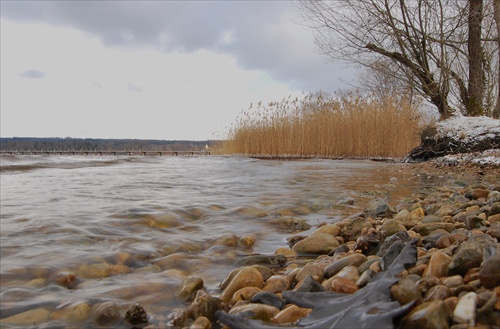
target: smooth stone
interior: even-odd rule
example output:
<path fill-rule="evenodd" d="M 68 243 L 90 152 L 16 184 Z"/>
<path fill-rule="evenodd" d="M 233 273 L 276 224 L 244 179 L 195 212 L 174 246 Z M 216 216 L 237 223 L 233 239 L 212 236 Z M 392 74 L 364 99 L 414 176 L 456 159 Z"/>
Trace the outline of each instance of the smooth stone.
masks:
<path fill-rule="evenodd" d="M 24 326 L 28 326 L 39 325 L 46 322 L 50 319 L 51 313 L 49 310 L 42 308 L 38 308 L 16 314 L 6 318 L 0 319 L 0 324 L 6 324 Z"/>
<path fill-rule="evenodd" d="M 381 257 L 377 256 L 373 256 L 373 258 L 368 259 L 358 267 L 358 272 L 361 274 L 368 270 L 373 263 L 378 262 L 380 261 Z M 355 264 L 354 266 L 356 266 Z"/>
<path fill-rule="evenodd" d="M 433 216 L 432 214 L 423 217 L 421 222 L 423 223 L 421 224 L 436 223 L 442 222 L 442 218 L 434 214 Z"/>
<path fill-rule="evenodd" d="M 394 219 L 402 221 L 408 221 L 412 219 L 411 212 L 406 209 L 401 209 L 394 217 Z M 420 209 L 422 209 L 421 207 Z M 415 210 L 417 210 L 416 208 Z M 423 213 L 423 210 L 422 211 Z"/>
<path fill-rule="evenodd" d="M 84 264 L 80 266 L 79 265 L 78 272 L 80 277 L 87 278 L 96 279 L 108 277 L 111 275 L 111 270 L 109 264 L 103 263 L 97 263 L 95 264 Z"/>
<path fill-rule="evenodd" d="M 359 267 L 364 263 L 368 261 L 368 258 L 364 255 L 360 253 L 353 253 L 353 254 L 346 256 L 326 267 L 324 271 L 324 275 L 326 278 L 330 278 L 347 266 L 354 266 Z"/>
<path fill-rule="evenodd" d="M 361 274 L 356 282 L 356 285 L 361 288 L 367 285 L 371 280 L 375 274 L 376 273 L 369 269 L 367 270 L 366 270 Z"/>
<path fill-rule="evenodd" d="M 286 304 L 286 302 L 278 296 L 276 294 L 264 291 L 256 294 L 252 297 L 251 302 L 254 303 L 260 303 L 268 305 L 273 306 L 281 310 Z"/>
<path fill-rule="evenodd" d="M 477 296 L 475 292 L 469 292 L 458 298 L 458 302 L 453 313 L 453 321 L 457 323 L 464 324 L 471 326 L 475 326 L 476 306 Z"/>
<path fill-rule="evenodd" d="M 480 188 L 479 188 L 472 190 L 472 198 L 475 200 L 481 199 L 482 198 L 487 199 L 490 192 L 489 190 Z"/>
<path fill-rule="evenodd" d="M 183 301 L 189 300 L 193 298 L 197 291 L 203 288 L 204 284 L 203 280 L 200 277 L 190 276 L 185 279 L 179 292 L 178 295 Z"/>
<path fill-rule="evenodd" d="M 276 228 L 280 230 L 285 231 L 289 233 L 295 233 L 308 230 L 311 228 L 311 225 L 307 223 L 308 222 L 304 219 L 286 216 L 273 219 L 269 222 Z"/>
<path fill-rule="evenodd" d="M 450 265 L 448 266 L 447 275 L 451 276 L 456 274 L 463 275 L 471 268 L 479 267 L 483 260 L 483 251 L 488 250 L 491 248 L 496 248 L 497 244 L 496 240 L 484 233 L 480 233 L 471 236 L 468 240 L 463 242 L 454 253 Z"/>
<path fill-rule="evenodd" d="M 432 255 L 427 266 L 426 270 L 424 271 L 423 276 L 432 276 L 440 278 L 446 276 L 446 274 L 448 267 L 451 262 L 451 257 L 442 252 L 436 251 Z"/>
<path fill-rule="evenodd" d="M 444 302 L 439 300 L 435 300 L 429 302 L 423 303 L 415 307 L 408 315 L 404 317 L 401 323 L 401 327 L 407 329 L 448 329 L 449 327 L 448 321 L 449 315 L 448 310 Z"/>
<path fill-rule="evenodd" d="M 113 302 L 104 302 L 97 307 L 93 315 L 93 322 L 96 326 L 101 327 L 116 327 L 120 321 L 121 318 L 117 304 Z"/>
<path fill-rule="evenodd" d="M 455 276 L 450 276 L 446 278 L 443 280 L 443 284 L 449 288 L 454 288 L 464 284 L 464 280 L 462 276 L 458 275 L 453 275 Z"/>
<path fill-rule="evenodd" d="M 384 200 L 375 200 L 371 202 L 370 203 L 366 209 L 367 214 L 373 218 L 380 217 L 384 218 L 393 216 L 397 212 Z"/>
<path fill-rule="evenodd" d="M 238 261 L 238 265 L 243 266 L 255 265 L 259 264 L 261 265 L 278 266 L 280 267 L 285 265 L 287 261 L 287 257 L 283 255 L 251 255 L 244 257 Z"/>
<path fill-rule="evenodd" d="M 307 276 L 306 278 L 301 281 L 299 281 L 294 289 L 294 291 L 303 292 L 318 292 L 325 291 L 325 289 L 320 283 L 310 276 Z"/>
<path fill-rule="evenodd" d="M 489 289 L 493 288 L 500 285 L 500 254 L 496 254 L 482 262 L 479 272 L 479 279 L 482 285 Z"/>
<path fill-rule="evenodd" d="M 76 303 L 78 304 L 71 305 L 61 310 L 55 310 L 52 314 L 52 319 L 57 320 L 68 322 L 76 323 L 85 321 L 89 316 L 91 308 L 87 303 Z"/>
<path fill-rule="evenodd" d="M 308 237 L 296 243 L 291 249 L 300 254 L 327 254 L 339 246 L 339 242 L 334 236 L 327 234 L 323 233 L 319 233 Z"/>
<path fill-rule="evenodd" d="M 454 207 L 453 207 L 449 205 L 444 205 L 435 212 L 435 215 L 440 217 L 449 216 L 453 215 L 453 214 L 455 211 Z"/>
<path fill-rule="evenodd" d="M 427 236 L 428 235 L 432 232 L 439 229 L 442 229 L 446 231 L 451 232 L 455 229 L 455 225 L 454 225 L 450 223 L 428 223 L 426 224 L 420 224 L 413 227 L 412 230 L 419 234 L 423 236 Z"/>
<path fill-rule="evenodd" d="M 425 245 L 429 243 L 433 246 L 431 247 L 438 247 L 437 242 L 442 236 L 446 236 L 451 234 L 450 233 L 446 231 L 442 230 L 437 230 L 426 236 L 422 241 L 422 243 Z"/>
<path fill-rule="evenodd" d="M 340 293 L 351 294 L 359 290 L 359 287 L 352 281 L 348 279 L 344 278 L 333 278 L 328 280 L 324 283 L 324 287 L 328 290 L 332 292 L 336 292 Z"/>
<path fill-rule="evenodd" d="M 313 310 L 309 308 L 303 308 L 296 305 L 292 304 L 281 311 L 272 318 L 271 321 L 278 324 L 292 324 L 303 318 L 309 314 Z"/>
<path fill-rule="evenodd" d="M 342 229 L 342 230 L 341 234 L 345 241 L 356 241 L 357 238 L 362 234 L 363 230 L 364 229 L 368 229 L 372 228 L 372 224 L 366 219 L 362 217 L 358 217 L 346 221 L 345 225 Z"/>
<path fill-rule="evenodd" d="M 397 301 L 402 305 L 403 305 L 416 300 L 419 304 L 422 298 L 420 291 L 416 283 L 410 279 L 404 278 L 397 283 L 393 285 L 390 289 L 392 298 Z"/>
<path fill-rule="evenodd" d="M 341 229 L 338 225 L 334 224 L 327 224 L 320 227 L 314 232 L 313 231 L 312 235 L 322 233 L 328 234 L 333 236 L 337 236 L 340 234 L 341 230 Z"/>
<path fill-rule="evenodd" d="M 280 310 L 277 308 L 269 305 L 263 304 L 249 303 L 251 304 L 242 305 L 233 307 L 229 312 L 229 314 L 236 314 L 244 312 L 250 312 L 254 314 L 251 317 L 252 319 L 264 321 L 270 321 L 274 316 L 278 314 Z"/>
<path fill-rule="evenodd" d="M 495 202 L 491 207 L 488 212 L 488 216 L 492 216 L 495 215 L 500 214 L 500 202 Z"/>
<path fill-rule="evenodd" d="M 296 257 L 297 255 L 297 253 L 291 249 L 289 248 L 284 247 L 281 247 L 277 248 L 274 254 L 277 255 L 283 255 L 287 257 Z"/>
<path fill-rule="evenodd" d="M 385 219 L 381 227 L 379 228 L 379 232 L 382 238 L 384 239 L 394 234 L 402 231 L 406 231 L 406 230 L 405 226 L 404 226 L 396 220 L 392 219 Z"/>
<path fill-rule="evenodd" d="M 256 268 L 249 266 L 242 268 L 234 277 L 228 284 L 221 294 L 220 299 L 224 302 L 228 302 L 232 297 L 235 292 L 242 288 L 247 287 L 254 287 L 261 288 L 264 281 L 261 273 Z"/>
<path fill-rule="evenodd" d="M 218 311 L 223 309 L 222 303 L 219 298 L 214 297 L 206 293 L 201 290 L 199 290 L 195 299 L 189 307 L 176 314 L 175 315 L 172 321 L 172 324 L 177 327 L 186 327 L 190 325 L 192 321 L 196 320 L 200 317 L 206 317 L 211 322 L 216 321 L 215 314 Z"/>
<path fill-rule="evenodd" d="M 355 266 L 346 266 L 333 277 L 336 278 L 343 278 L 348 279 L 354 282 L 355 282 L 359 279 L 359 275 L 358 268 Z"/>
<path fill-rule="evenodd" d="M 443 285 L 438 285 L 431 287 L 426 293 L 424 298 L 424 302 L 430 301 L 433 300 L 444 300 L 452 295 L 450 289 L 447 287 Z"/>
<path fill-rule="evenodd" d="M 453 234 L 441 236 L 437 241 L 437 244 L 436 242 L 438 248 L 443 249 L 457 243 L 460 243 L 467 240 L 467 236 L 465 234 L 461 233 L 453 233 Z"/>
<path fill-rule="evenodd" d="M 302 269 L 300 269 L 295 278 L 295 282 L 301 281 L 307 277 L 307 276 L 311 276 L 321 282 L 323 280 L 324 272 L 323 268 L 317 265 L 311 264 L 310 263 L 305 265 Z"/>
<path fill-rule="evenodd" d="M 210 329 L 212 328 L 212 324 L 210 320 L 207 318 L 203 316 L 199 317 L 198 317 L 189 328 L 190 329 Z"/>
<path fill-rule="evenodd" d="M 57 285 L 65 287 L 69 289 L 72 289 L 79 285 L 82 281 L 82 280 L 77 277 L 74 273 L 70 272 L 58 272 L 50 277 L 48 281 L 51 283 L 57 284 Z"/>
<path fill-rule="evenodd" d="M 425 216 L 424 209 L 421 207 L 419 207 L 410 212 L 410 216 L 412 220 L 419 221 L 423 220 L 423 219 Z"/>
<path fill-rule="evenodd" d="M 375 254 L 379 251 L 380 245 L 380 237 L 378 233 L 376 232 L 369 232 L 371 233 L 364 234 L 360 236 L 356 239 L 356 242 L 353 248 L 355 251 L 359 250 L 365 255 L 371 255 Z"/>
<path fill-rule="evenodd" d="M 245 248 L 249 248 L 253 246 L 254 245 L 256 241 L 255 237 L 251 236 L 241 236 L 238 241 L 241 246 Z"/>
<path fill-rule="evenodd" d="M 285 275 L 277 274 L 272 276 L 267 280 L 265 282 L 262 288 L 262 290 L 267 292 L 276 293 L 282 292 L 291 288 L 293 278 L 292 278 L 287 275 Z"/>
<path fill-rule="evenodd" d="M 234 293 L 232 297 L 231 302 L 233 305 L 237 302 L 243 300 L 247 301 L 251 301 L 254 295 L 262 291 L 260 288 L 252 287 L 244 287 Z"/>

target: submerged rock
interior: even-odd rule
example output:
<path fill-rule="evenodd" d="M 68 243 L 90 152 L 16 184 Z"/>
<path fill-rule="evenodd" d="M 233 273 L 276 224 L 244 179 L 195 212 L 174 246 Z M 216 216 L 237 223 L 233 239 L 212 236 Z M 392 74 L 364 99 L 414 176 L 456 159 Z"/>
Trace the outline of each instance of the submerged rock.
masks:
<path fill-rule="evenodd" d="M 132 325 L 147 325 L 149 322 L 148 316 L 146 312 L 142 306 L 136 303 L 136 304 L 131 305 L 128 310 L 127 310 L 124 318 L 126 322 L 130 323 Z"/>

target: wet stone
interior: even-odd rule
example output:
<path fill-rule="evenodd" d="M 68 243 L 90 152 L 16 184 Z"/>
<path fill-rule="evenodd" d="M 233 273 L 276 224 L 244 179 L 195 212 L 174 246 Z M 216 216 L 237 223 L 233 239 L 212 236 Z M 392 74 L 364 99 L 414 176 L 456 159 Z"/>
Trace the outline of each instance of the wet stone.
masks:
<path fill-rule="evenodd" d="M 290 289 L 290 288 L 292 284 L 292 278 L 286 275 L 274 275 L 268 279 L 264 284 L 262 288 L 263 291 L 271 292 L 272 293 L 276 293 L 284 291 Z"/>
<path fill-rule="evenodd" d="M 323 233 L 319 233 L 306 238 L 298 242 L 294 245 L 292 249 L 299 254 L 327 254 L 339 246 L 337 239 L 331 235 Z"/>
<path fill-rule="evenodd" d="M 146 312 L 142 306 L 136 303 L 136 304 L 131 305 L 128 310 L 127 310 L 124 318 L 126 322 L 127 322 L 133 325 L 146 325 L 149 323 L 148 316 Z"/>
<path fill-rule="evenodd" d="M 390 288 L 392 298 L 397 301 L 402 305 L 404 305 L 415 300 L 419 302 L 422 300 L 422 297 L 419 289 L 416 283 L 409 279 L 404 278 Z"/>
<path fill-rule="evenodd" d="M 247 287 L 254 287 L 261 288 L 264 281 L 261 273 L 254 267 L 249 266 L 241 269 L 227 285 L 219 298 L 224 302 L 228 302 L 232 297 L 235 292 L 242 288 Z"/>
<path fill-rule="evenodd" d="M 487 288 L 493 288 L 500 285 L 500 254 L 495 254 L 489 258 L 484 261 L 483 262 L 480 267 L 479 274 L 479 279 L 482 285 L 483 285 Z"/>
<path fill-rule="evenodd" d="M 96 309 L 93 316 L 93 322 L 96 326 L 101 327 L 116 327 L 119 322 L 121 321 L 121 317 L 118 308 L 117 304 L 113 302 L 106 302 L 99 305 Z"/>
<path fill-rule="evenodd" d="M 324 271 L 323 268 L 317 265 L 311 264 L 307 264 L 301 269 L 300 269 L 295 278 L 295 281 L 301 281 L 307 277 L 308 276 L 316 277 L 318 281 L 322 281 L 324 275 Z"/>
<path fill-rule="evenodd" d="M 252 255 L 244 257 L 238 261 L 238 265 L 243 266 L 255 265 L 256 264 L 272 266 L 278 266 L 280 267 L 285 265 L 287 261 L 287 257 L 283 255 Z"/>
<path fill-rule="evenodd" d="M 263 304 L 258 304 L 253 303 L 249 304 L 243 305 L 233 307 L 229 312 L 229 314 L 236 314 L 246 312 L 251 312 L 252 316 L 250 318 L 263 321 L 270 321 L 273 317 L 279 313 L 279 309 L 275 307 L 269 305 Z"/>
<path fill-rule="evenodd" d="M 292 304 L 281 311 L 273 317 L 272 322 L 279 324 L 292 324 L 296 322 L 302 318 L 306 316 L 311 312 L 311 308 L 303 308 Z"/>
<path fill-rule="evenodd" d="M 275 294 L 273 293 L 267 292 L 263 291 L 265 292 L 260 292 L 254 295 L 251 300 L 252 303 L 260 303 L 272 306 L 277 308 L 281 310 L 286 304 L 286 302 Z"/>
<path fill-rule="evenodd" d="M 380 217 L 384 218 L 385 217 L 389 217 L 397 213 L 396 212 L 385 200 L 375 200 L 369 204 L 366 210 L 367 214 L 373 218 Z"/>
<path fill-rule="evenodd" d="M 260 288 L 252 287 L 244 287 L 233 294 L 231 301 L 232 304 L 236 304 L 235 303 L 242 300 L 251 301 L 254 295 L 262 291 Z"/>
<path fill-rule="evenodd" d="M 446 306 L 443 301 L 437 300 L 427 302 L 419 305 L 414 308 L 408 315 L 403 318 L 401 326 L 406 329 L 445 329 L 449 328 L 448 320 L 449 316 L 448 310 Z"/>
<path fill-rule="evenodd" d="M 294 290 L 300 292 L 318 292 L 325 291 L 325 288 L 317 281 L 310 276 L 307 276 L 306 278 L 299 282 Z"/>
<path fill-rule="evenodd" d="M 367 261 L 369 259 L 365 255 L 357 253 L 352 254 L 347 256 L 333 263 L 325 268 L 324 273 L 325 278 L 329 278 L 335 275 L 340 271 L 347 266 L 354 266 L 358 267 Z"/>
<path fill-rule="evenodd" d="M 24 326 L 28 326 L 39 325 L 49 320 L 51 314 L 49 310 L 42 308 L 37 308 L 31 310 L 16 314 L 6 318 L 0 319 L 0 324 L 6 324 Z"/>
<path fill-rule="evenodd" d="M 189 328 L 190 329 L 210 329 L 212 328 L 212 324 L 210 320 L 208 318 L 201 316 L 202 317 L 198 317 Z"/>
<path fill-rule="evenodd" d="M 432 276 L 440 278 L 446 276 L 447 270 L 452 258 L 444 253 L 437 251 L 432 254 L 429 263 L 423 275 L 426 276 Z"/>
<path fill-rule="evenodd" d="M 451 292 L 449 288 L 443 285 L 438 285 L 431 287 L 426 293 L 424 299 L 425 302 L 433 300 L 444 300 L 449 297 L 451 296 Z"/>
<path fill-rule="evenodd" d="M 197 291 L 203 288 L 204 284 L 202 279 L 198 277 L 190 276 L 185 279 L 180 290 L 179 294 L 178 294 L 181 299 L 185 301 L 188 300 L 193 299 L 196 292 Z"/>

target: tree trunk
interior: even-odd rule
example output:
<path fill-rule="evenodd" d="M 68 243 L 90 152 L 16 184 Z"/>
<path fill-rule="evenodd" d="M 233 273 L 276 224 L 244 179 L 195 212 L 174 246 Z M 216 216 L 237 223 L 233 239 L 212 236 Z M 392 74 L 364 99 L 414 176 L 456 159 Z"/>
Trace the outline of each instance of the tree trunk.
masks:
<path fill-rule="evenodd" d="M 484 96 L 484 83 L 483 60 L 483 51 L 481 41 L 481 27 L 483 15 L 483 0 L 469 0 L 468 31 L 468 48 L 469 62 L 468 101 L 466 105 L 467 115 L 472 116 L 479 116 L 484 114 L 484 112 L 482 104 Z"/>
<path fill-rule="evenodd" d="M 500 50 L 500 0 L 493 0 L 494 15 L 495 25 L 496 23 L 497 37 L 497 44 Z M 499 63 L 498 70 L 499 68 L 497 79 L 498 77 L 498 94 L 495 109 L 493 115 L 493 117 L 499 118 L 500 116 L 500 54 L 498 57 Z"/>

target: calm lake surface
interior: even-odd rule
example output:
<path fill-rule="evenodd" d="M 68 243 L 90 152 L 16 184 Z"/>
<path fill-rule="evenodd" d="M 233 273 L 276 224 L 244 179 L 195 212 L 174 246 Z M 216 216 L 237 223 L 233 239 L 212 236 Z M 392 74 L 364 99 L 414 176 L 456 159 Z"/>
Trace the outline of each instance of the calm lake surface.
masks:
<path fill-rule="evenodd" d="M 402 198 L 435 186 L 441 178 L 417 174 L 406 164 L 393 164 L 370 161 L 322 160 L 279 161 L 232 157 L 122 157 L 100 156 L 1 156 L 1 223 L 1 318 L 40 308 L 48 310 L 51 314 L 45 325 L 65 328 L 69 320 L 60 314 L 67 306 L 86 302 L 92 309 L 75 327 L 92 327 L 92 311 L 102 302 L 111 301 L 117 303 L 122 315 L 132 303 L 140 303 L 150 315 L 152 323 L 164 326 L 172 310 L 183 305 L 175 296 L 184 278 L 190 275 L 202 277 L 208 291 L 216 291 L 218 285 L 243 256 L 254 253 L 272 254 L 279 247 L 285 247 L 291 232 L 272 224 L 273 220 L 283 215 L 306 219 L 313 227 L 322 222 L 334 222 L 363 209 L 369 201 L 377 197 L 386 197 L 393 206 Z M 250 236 L 256 239 L 250 248 L 237 241 Z M 345 206 L 338 203 L 349 198 L 354 199 L 354 204 Z M 62 280 L 69 273 L 76 275 L 76 279 Z"/>

